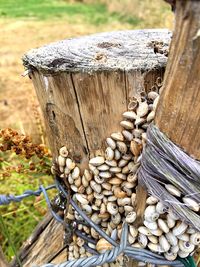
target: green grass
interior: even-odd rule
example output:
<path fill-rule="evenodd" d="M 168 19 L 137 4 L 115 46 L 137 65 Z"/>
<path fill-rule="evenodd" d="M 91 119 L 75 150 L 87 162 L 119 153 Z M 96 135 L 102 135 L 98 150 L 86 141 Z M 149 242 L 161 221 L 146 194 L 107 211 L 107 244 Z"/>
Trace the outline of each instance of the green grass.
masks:
<path fill-rule="evenodd" d="M 104 24 L 115 21 L 120 21 L 123 23 L 127 23 L 135 25 L 139 24 L 141 20 L 137 17 L 128 17 L 119 13 L 114 12 L 110 14 L 105 4 L 97 3 L 92 4 L 78 3 L 69 3 L 65 1 L 53 0 L 0 0 L 0 17 L 5 18 L 25 18 L 41 20 L 65 18 L 69 20 L 73 23 L 77 20 L 82 21 L 96 25 Z"/>
<path fill-rule="evenodd" d="M 1 219 L 3 219 L 3 225 L 0 219 L 0 243 L 7 258 L 10 261 L 15 254 L 14 250 L 18 251 L 23 242 L 29 237 L 35 227 L 43 217 L 47 210 L 47 206 L 45 201 L 42 195 L 39 197 L 29 197 L 18 203 L 13 203 L 4 206 L 0 206 L 0 211 Z M 8 152 L 0 152 L 0 194 L 9 194 L 20 195 L 26 190 L 31 189 L 36 191 L 41 183 L 45 186 L 52 184 L 53 180 L 52 176 L 47 174 L 46 172 L 50 167 L 50 159 L 48 158 L 45 159 L 46 167 L 39 167 L 39 169 L 31 171 L 29 169 L 29 160 L 27 160 L 21 156 Z M 9 168 L 19 166 L 19 164 L 24 164 L 23 172 L 19 173 Z M 52 197 L 55 193 L 55 190 L 54 190 L 48 194 Z M 4 173 L 8 173 L 11 175 L 4 178 Z M 39 159 L 33 159 L 38 167 L 37 160 Z M 9 241 L 9 238 L 12 242 L 12 245 Z"/>

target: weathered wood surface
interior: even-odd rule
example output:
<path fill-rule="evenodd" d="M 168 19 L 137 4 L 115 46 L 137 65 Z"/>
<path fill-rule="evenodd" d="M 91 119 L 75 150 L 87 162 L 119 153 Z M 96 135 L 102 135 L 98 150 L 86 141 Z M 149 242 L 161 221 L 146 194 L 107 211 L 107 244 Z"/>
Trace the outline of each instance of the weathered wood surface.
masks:
<path fill-rule="evenodd" d="M 126 110 L 130 98 L 137 97 L 144 90 L 149 91 L 158 77 L 163 78 L 164 70 L 167 62 L 167 58 L 164 54 L 154 52 L 153 43 L 156 42 L 161 43 L 162 49 L 167 49 L 172 35 L 166 30 L 143 30 L 141 31 L 130 31 L 107 33 L 100 34 L 68 40 L 56 43 L 31 51 L 25 55 L 24 60 L 26 67 L 32 70 L 31 77 L 38 96 L 45 120 L 47 134 L 54 158 L 57 154 L 58 148 L 66 144 L 70 151 L 70 156 L 74 159 L 76 163 L 80 163 L 82 169 L 86 167 L 89 155 L 93 155 L 100 152 L 104 147 L 104 140 L 113 132 L 121 130 L 119 123 L 121 119 L 121 114 Z M 47 223 L 43 231 L 38 235 L 33 233 L 37 238 L 28 246 L 24 246 L 20 253 L 21 259 L 24 267 L 29 267 L 32 265 L 40 265 L 49 262 L 57 263 L 66 261 L 66 251 L 63 247 L 63 227 L 53 220 Z M 12 267 L 17 267 L 16 262 L 13 262 Z"/>
<path fill-rule="evenodd" d="M 171 45 L 168 64 L 166 71 L 163 89 L 157 111 L 155 121 L 157 126 L 175 143 L 185 150 L 187 153 L 195 158 L 200 160 L 200 80 L 200 0 L 188 1 L 181 0 L 176 2 L 176 20 L 175 29 Z"/>
<path fill-rule="evenodd" d="M 84 163 L 88 153 L 95 153 L 95 150 L 102 149 L 103 139 L 113 131 L 120 129 L 117 122 L 121 119 L 121 114 L 126 108 L 130 97 L 136 96 L 144 89 L 149 90 L 158 76 L 162 77 L 164 68 L 166 64 L 166 57 L 162 54 L 158 53 L 154 53 L 153 44 L 155 41 L 163 43 L 163 49 L 167 48 L 169 43 L 171 34 L 166 30 L 139 30 L 137 31 L 130 31 L 107 33 L 100 34 L 74 39 L 67 40 L 60 42 L 51 44 L 38 49 L 32 50 L 24 56 L 24 63 L 26 67 L 33 70 L 32 74 L 32 78 L 42 109 L 45 118 L 47 134 L 49 138 L 50 146 L 54 156 L 57 154 L 57 148 L 65 144 L 69 147 L 76 162 Z"/>

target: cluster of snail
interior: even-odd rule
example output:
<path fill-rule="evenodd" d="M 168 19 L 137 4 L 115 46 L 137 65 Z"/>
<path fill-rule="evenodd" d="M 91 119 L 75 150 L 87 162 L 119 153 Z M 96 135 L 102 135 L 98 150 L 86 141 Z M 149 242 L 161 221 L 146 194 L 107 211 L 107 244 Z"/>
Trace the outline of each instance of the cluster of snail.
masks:
<path fill-rule="evenodd" d="M 140 100 L 129 102 L 128 111 L 123 113 L 123 120 L 119 123 L 123 128 L 121 132 L 112 133 L 106 140 L 106 147 L 104 155 L 97 155 L 89 160 L 89 168 L 82 173 L 79 168 L 69 156 L 67 148 L 65 147 L 60 148 L 57 162 L 61 174 L 60 177 L 66 177 L 71 188 L 73 200 L 77 202 L 84 212 L 109 235 L 112 236 L 113 231 L 117 232 L 117 238 L 120 239 L 123 220 L 129 224 L 129 230 L 128 241 L 131 246 L 139 248 L 146 248 L 154 252 L 163 254 L 167 260 L 175 260 L 177 256 L 186 257 L 194 251 L 200 243 L 200 233 L 180 220 L 165 204 L 161 202 L 153 196 L 147 197 L 143 224 L 138 228 L 133 227 L 136 219 L 135 205 L 137 181 L 137 171 L 140 165 L 141 155 L 142 150 L 146 143 L 146 130 L 149 124 L 153 121 L 157 104 L 159 99 L 159 94 L 155 91 L 150 91 L 146 96 L 142 96 Z M 105 250 L 112 249 L 112 245 L 102 238 L 99 235 L 95 230 L 84 225 L 79 225 L 78 229 L 90 236 L 97 241 L 96 245 L 88 243 L 88 246 L 96 250 L 100 253 L 105 252 Z M 68 259 L 69 260 L 91 255 L 83 246 L 84 240 L 79 237 L 74 236 L 74 242 L 69 246 Z M 197 212 L 199 211 L 199 204 L 187 197 L 183 197 L 183 202 L 190 208 Z M 70 205 L 67 216 L 68 220 L 81 219 L 77 212 Z M 181 192 L 170 183 L 164 186 L 170 193 L 176 196 L 180 196 Z M 105 264 L 102 266 L 119 266 L 119 262 L 124 258 L 119 256 L 117 265 L 114 263 Z M 55 167 L 53 164 L 51 172 L 55 173 Z"/>

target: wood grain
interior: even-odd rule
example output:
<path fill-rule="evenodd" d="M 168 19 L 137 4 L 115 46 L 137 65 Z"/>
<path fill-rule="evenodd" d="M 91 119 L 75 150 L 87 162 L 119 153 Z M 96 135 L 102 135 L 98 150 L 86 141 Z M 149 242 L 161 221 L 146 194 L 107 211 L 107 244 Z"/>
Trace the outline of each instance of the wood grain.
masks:
<path fill-rule="evenodd" d="M 200 80 L 200 1 L 189 1 L 179 0 L 176 5 L 176 22 L 174 35 L 172 40 L 168 63 L 165 76 L 164 85 L 157 111 L 155 121 L 160 130 L 166 134 L 171 140 L 182 148 L 191 156 L 200 160 Z"/>

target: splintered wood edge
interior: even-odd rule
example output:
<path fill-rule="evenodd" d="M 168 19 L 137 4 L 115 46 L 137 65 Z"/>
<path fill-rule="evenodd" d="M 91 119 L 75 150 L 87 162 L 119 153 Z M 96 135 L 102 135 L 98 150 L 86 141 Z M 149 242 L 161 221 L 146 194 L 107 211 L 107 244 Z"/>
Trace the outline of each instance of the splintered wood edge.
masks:
<path fill-rule="evenodd" d="M 137 187 L 136 192 L 136 197 L 135 206 L 137 217 L 135 223 L 134 221 L 134 226 L 137 228 L 141 225 L 143 224 L 143 217 L 146 204 L 147 195 L 148 195 L 147 191 L 143 186 L 139 184 Z"/>
<path fill-rule="evenodd" d="M 119 31 L 96 34 L 78 38 L 68 39 L 46 45 L 37 49 L 33 49 L 26 53 L 23 58 L 23 62 L 26 69 L 36 69 L 44 73 L 54 73 L 66 71 L 69 72 L 88 72 L 112 70 L 121 70 L 125 71 L 138 70 L 138 66 L 143 71 L 162 68 L 166 66 L 167 58 L 165 55 L 159 53 L 155 53 L 153 44 L 156 42 L 161 43 L 163 48 L 168 48 L 171 38 L 171 32 L 166 29 L 151 29 L 147 30 L 139 30 Z"/>

